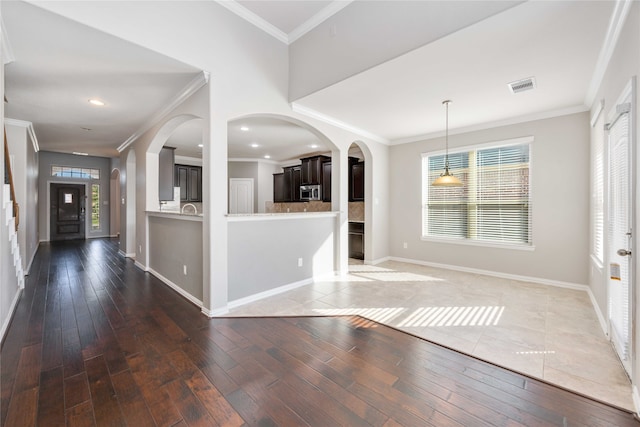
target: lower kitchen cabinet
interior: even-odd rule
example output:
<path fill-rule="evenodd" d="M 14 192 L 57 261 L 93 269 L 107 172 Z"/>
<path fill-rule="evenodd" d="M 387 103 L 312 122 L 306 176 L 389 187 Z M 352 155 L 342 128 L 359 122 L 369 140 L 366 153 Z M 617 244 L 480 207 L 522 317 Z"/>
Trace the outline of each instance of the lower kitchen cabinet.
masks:
<path fill-rule="evenodd" d="M 360 222 L 349 222 L 349 234 L 348 232 L 349 240 L 349 257 L 356 259 L 364 259 L 364 223 Z"/>

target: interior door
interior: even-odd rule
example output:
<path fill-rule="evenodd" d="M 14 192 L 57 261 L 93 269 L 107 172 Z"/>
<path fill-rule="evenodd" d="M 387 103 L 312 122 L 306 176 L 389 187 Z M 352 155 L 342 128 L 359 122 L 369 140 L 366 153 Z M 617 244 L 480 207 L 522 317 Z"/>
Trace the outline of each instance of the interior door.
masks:
<path fill-rule="evenodd" d="M 254 213 L 254 203 L 253 178 L 230 178 L 230 189 L 229 214 L 249 214 Z"/>
<path fill-rule="evenodd" d="M 85 238 L 85 184 L 56 184 L 52 183 L 50 190 L 50 241 L 60 240 L 81 239 Z"/>
<path fill-rule="evenodd" d="M 633 274 L 632 249 L 633 199 L 633 187 L 632 183 L 633 169 L 633 153 L 631 141 L 631 131 L 629 113 L 630 103 L 617 105 L 616 112 L 608 126 L 609 134 L 609 201 L 608 224 L 608 250 L 609 268 L 608 291 L 608 310 L 610 337 L 616 351 L 626 371 L 630 376 L 631 370 L 631 337 Z"/>

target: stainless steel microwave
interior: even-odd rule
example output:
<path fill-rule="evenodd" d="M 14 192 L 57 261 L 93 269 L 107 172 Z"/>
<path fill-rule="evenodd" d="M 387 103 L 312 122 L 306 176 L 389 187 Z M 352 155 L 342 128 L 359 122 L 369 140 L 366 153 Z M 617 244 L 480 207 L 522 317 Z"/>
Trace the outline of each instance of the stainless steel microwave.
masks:
<path fill-rule="evenodd" d="M 306 201 L 321 200 L 322 196 L 321 189 L 321 185 L 304 185 L 300 187 L 300 199 Z"/>

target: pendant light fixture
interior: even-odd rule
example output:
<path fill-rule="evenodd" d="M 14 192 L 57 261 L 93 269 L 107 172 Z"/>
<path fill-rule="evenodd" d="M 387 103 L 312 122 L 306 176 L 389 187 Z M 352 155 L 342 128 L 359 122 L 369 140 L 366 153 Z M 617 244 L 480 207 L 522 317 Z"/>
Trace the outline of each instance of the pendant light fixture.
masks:
<path fill-rule="evenodd" d="M 446 122 L 445 145 L 445 170 L 437 179 L 432 182 L 431 186 L 450 187 L 457 187 L 464 186 L 460 180 L 450 173 L 449 169 L 448 148 L 448 111 L 449 103 L 453 102 L 450 100 L 446 100 L 441 103 L 445 105 L 446 111 Z"/>

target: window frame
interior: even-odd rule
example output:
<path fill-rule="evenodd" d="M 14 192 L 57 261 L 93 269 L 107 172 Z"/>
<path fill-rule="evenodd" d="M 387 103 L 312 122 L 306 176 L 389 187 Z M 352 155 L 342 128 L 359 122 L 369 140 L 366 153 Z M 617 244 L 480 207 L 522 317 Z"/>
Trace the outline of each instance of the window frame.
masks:
<path fill-rule="evenodd" d="M 440 236 L 430 236 L 422 234 L 425 228 L 424 215 L 424 207 L 428 203 L 427 196 L 428 192 L 426 187 L 431 185 L 427 171 L 425 168 L 425 160 L 433 156 L 445 155 L 445 149 L 434 150 L 421 153 L 421 167 L 422 183 L 420 232 L 420 236 L 421 241 L 493 248 L 501 248 L 525 251 L 535 251 L 534 239 L 533 210 L 533 148 L 534 136 L 522 137 L 483 143 L 461 146 L 462 147 L 449 148 L 449 155 L 465 152 L 476 151 L 487 149 L 527 144 L 529 145 L 529 213 L 530 243 L 506 242 L 465 238 Z"/>
<path fill-rule="evenodd" d="M 102 230 L 101 223 L 102 210 L 101 205 L 101 187 L 98 182 L 90 183 L 91 195 L 91 202 L 90 231 L 94 232 Z M 94 209 L 98 210 L 97 211 L 97 228 L 94 228 Z M 96 204 L 94 207 L 94 187 L 97 187 L 97 199 Z"/>

